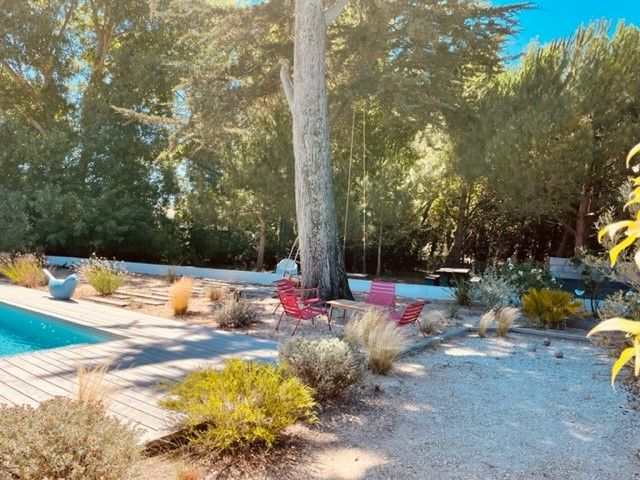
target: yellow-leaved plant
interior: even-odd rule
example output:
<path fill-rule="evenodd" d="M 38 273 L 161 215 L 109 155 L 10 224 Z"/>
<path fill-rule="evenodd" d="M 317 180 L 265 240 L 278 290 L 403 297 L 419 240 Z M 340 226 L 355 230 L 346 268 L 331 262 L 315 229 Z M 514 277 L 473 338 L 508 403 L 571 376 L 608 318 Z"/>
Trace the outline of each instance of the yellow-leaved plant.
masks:
<path fill-rule="evenodd" d="M 613 386 L 615 380 L 621 369 L 634 358 L 634 376 L 640 375 L 640 321 L 616 317 L 602 322 L 592 329 L 587 336 L 602 332 L 611 332 L 615 331 L 625 333 L 630 340 L 632 345 L 622 350 L 611 371 L 611 382 Z M 598 238 L 599 242 L 606 234 L 613 240 L 620 231 L 624 231 L 624 238 L 615 245 L 609 252 L 611 266 L 614 266 L 621 252 L 633 245 L 640 236 L 640 209 L 633 219 L 611 223 L 598 232 Z M 625 209 L 632 205 L 640 204 L 640 176 L 633 180 L 634 189 L 630 195 L 629 200 L 625 205 Z M 640 143 L 629 152 L 627 159 L 627 168 L 634 156 L 640 153 Z M 634 259 L 636 264 L 640 269 L 640 248 L 635 251 Z"/>

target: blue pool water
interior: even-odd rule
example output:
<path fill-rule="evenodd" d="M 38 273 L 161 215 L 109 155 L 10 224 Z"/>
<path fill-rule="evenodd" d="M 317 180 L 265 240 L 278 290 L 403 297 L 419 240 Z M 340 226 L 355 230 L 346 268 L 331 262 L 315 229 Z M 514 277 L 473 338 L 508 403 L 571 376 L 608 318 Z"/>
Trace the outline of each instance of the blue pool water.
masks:
<path fill-rule="evenodd" d="M 0 303 L 0 357 L 22 353 L 71 345 L 100 343 L 111 339 L 106 335 L 96 330 L 77 326 L 69 322 L 59 320 L 15 307 Z"/>

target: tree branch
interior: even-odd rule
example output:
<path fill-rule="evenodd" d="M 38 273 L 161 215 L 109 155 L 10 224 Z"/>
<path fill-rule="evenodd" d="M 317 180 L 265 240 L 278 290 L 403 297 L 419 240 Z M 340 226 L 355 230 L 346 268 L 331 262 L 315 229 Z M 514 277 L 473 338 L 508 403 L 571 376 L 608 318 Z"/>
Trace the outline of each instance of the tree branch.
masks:
<path fill-rule="evenodd" d="M 185 125 L 185 123 L 175 119 L 168 117 L 138 112 L 134 110 L 111 105 L 111 109 L 118 113 L 127 119 L 126 124 L 133 122 L 137 122 L 150 125 L 165 127 L 169 127 L 177 125 Z"/>
<path fill-rule="evenodd" d="M 294 99 L 293 87 L 289 73 L 290 66 L 289 61 L 285 59 L 282 59 L 279 61 L 280 65 L 280 77 L 286 99 L 290 110 L 293 111 Z"/>
<path fill-rule="evenodd" d="M 0 60 L 0 66 L 4 67 L 4 70 L 18 83 L 26 87 L 31 95 L 35 96 L 39 95 L 37 89 L 27 80 L 15 70 L 8 62 L 4 60 Z"/>
<path fill-rule="evenodd" d="M 334 0 L 333 4 L 325 10 L 325 26 L 329 27 L 328 26 L 338 17 L 349 2 L 349 0 Z"/>
<path fill-rule="evenodd" d="M 16 110 L 19 114 L 23 116 L 26 121 L 38 131 L 42 135 L 46 134 L 46 130 L 42 124 L 29 114 L 23 109 L 18 107 Z"/>

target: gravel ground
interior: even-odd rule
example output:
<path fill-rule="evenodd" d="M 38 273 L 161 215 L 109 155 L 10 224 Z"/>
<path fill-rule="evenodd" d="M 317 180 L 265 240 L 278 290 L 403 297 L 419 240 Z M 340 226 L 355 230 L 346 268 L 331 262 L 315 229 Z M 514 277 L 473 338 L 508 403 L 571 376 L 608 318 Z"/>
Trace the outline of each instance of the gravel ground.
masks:
<path fill-rule="evenodd" d="M 235 331 L 278 342 L 289 341 L 294 324 L 292 320 L 284 318 L 278 331 L 274 330 L 281 310 L 274 316 L 273 311 L 279 304 L 274 291 L 272 295 L 252 297 L 246 299 L 256 311 L 259 321 L 248 328 Z M 218 304 L 211 301 L 201 294 L 192 294 L 187 314 L 176 317 L 168 304 L 154 306 L 135 304 L 126 308 L 147 314 L 184 321 L 188 323 L 209 326 L 216 329 L 217 325 L 213 318 L 213 314 Z M 448 318 L 451 302 L 435 301 L 426 306 L 421 318 L 424 319 L 430 316 L 433 311 L 440 311 L 439 317 L 445 317 L 443 321 L 439 321 L 439 330 L 443 330 L 455 325 L 478 322 L 481 309 L 472 307 L 457 308 L 457 318 Z M 320 316 L 314 323 L 302 322 L 296 334 L 310 338 L 325 338 L 342 335 L 349 316 L 344 317 L 338 309 L 334 314 L 332 322 L 332 332 L 328 329 L 326 319 Z M 128 275 L 121 288 L 147 294 L 156 289 L 168 290 L 169 284 L 161 277 L 138 275 Z M 96 295 L 96 291 L 90 286 L 82 281 L 73 298 L 82 298 Z M 410 337 L 418 336 L 417 328 L 410 326 L 406 330 Z M 398 298 L 399 311 L 404 304 L 408 303 L 410 299 Z M 60 270 L 57 274 L 62 277 L 67 273 Z M 362 299 L 362 294 L 356 294 L 356 299 Z"/>
<path fill-rule="evenodd" d="M 640 478 L 640 469 L 638 428 L 640 417 L 638 412 L 628 409 L 624 392 L 620 389 L 612 392 L 608 376 L 611 361 L 589 344 L 554 341 L 550 347 L 543 347 L 540 340 L 513 335 L 507 339 L 468 337 L 443 345 L 441 349 L 411 357 L 399 365 L 395 375 L 381 382 L 387 404 L 379 411 L 372 410 L 358 422 L 345 428 L 338 424 L 329 426 L 342 439 L 336 447 L 316 454 L 317 478 L 416 479 L 601 479 Z M 552 353 L 557 349 L 562 349 L 565 358 L 557 359 Z M 533 342 L 538 345 L 536 352 L 529 352 L 527 345 Z M 337 466 L 332 458 L 342 459 Z"/>
<path fill-rule="evenodd" d="M 471 335 L 404 359 L 388 377 L 373 377 L 358 399 L 348 406 L 320 413 L 321 425 L 312 428 L 297 426 L 290 431 L 294 444 L 302 445 L 295 459 L 284 462 L 277 454 L 261 468 L 245 467 L 236 469 L 232 475 L 226 467 L 208 464 L 206 479 L 355 479 L 377 480 L 388 479 L 554 479 L 558 480 L 640 478 L 640 467 L 638 430 L 640 413 L 628 408 L 624 391 L 611 389 L 609 382 L 610 359 L 591 344 L 554 340 L 550 347 L 543 347 L 541 338 L 511 335 L 506 339 L 491 337 L 484 339 Z M 140 467 L 154 476 L 137 476 L 135 480 L 173 480 L 176 460 L 161 457 L 145 461 Z M 553 352 L 561 349 L 565 358 L 556 359 Z M 537 344 L 537 352 L 530 352 L 527 347 L 531 343 Z"/>

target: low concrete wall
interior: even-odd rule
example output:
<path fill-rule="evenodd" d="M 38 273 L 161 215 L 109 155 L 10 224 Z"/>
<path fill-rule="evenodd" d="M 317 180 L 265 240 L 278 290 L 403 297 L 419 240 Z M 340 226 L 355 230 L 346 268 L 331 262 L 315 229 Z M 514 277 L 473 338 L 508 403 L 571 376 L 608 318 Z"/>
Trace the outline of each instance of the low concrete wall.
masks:
<path fill-rule="evenodd" d="M 283 277 L 274 273 L 219 269 L 200 267 L 173 265 L 165 265 L 130 262 L 117 262 L 132 273 L 161 276 L 165 275 L 170 270 L 181 276 L 188 276 L 198 278 L 207 278 L 225 282 L 271 285 L 274 281 Z M 432 300 L 453 300 L 453 293 L 451 288 L 428 285 L 396 283 L 396 295 L 411 298 L 420 298 Z M 84 258 L 56 256 L 46 256 L 47 262 L 52 265 L 59 266 L 72 266 L 84 260 Z M 358 279 L 349 279 L 349 286 L 353 292 L 369 292 L 371 281 Z"/>

